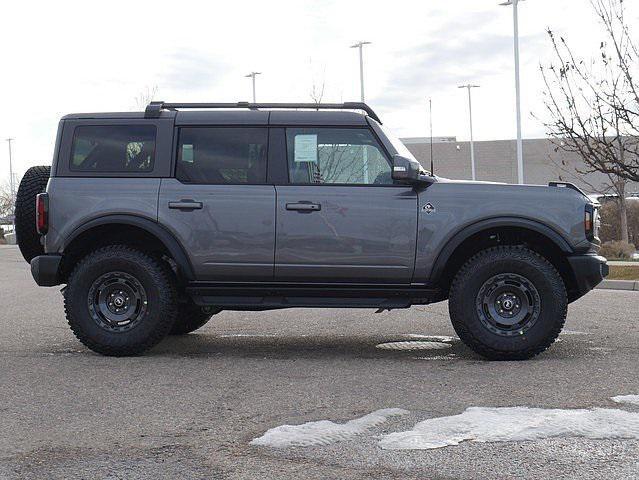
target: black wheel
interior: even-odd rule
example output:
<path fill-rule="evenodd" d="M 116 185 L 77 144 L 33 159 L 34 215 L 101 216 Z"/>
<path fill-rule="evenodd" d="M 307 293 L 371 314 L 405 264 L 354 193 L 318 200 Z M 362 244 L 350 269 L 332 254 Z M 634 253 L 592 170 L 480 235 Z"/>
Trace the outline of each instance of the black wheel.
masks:
<path fill-rule="evenodd" d="M 563 280 L 553 265 L 540 255 L 524 247 L 518 246 L 506 246 L 487 249 L 474 256 L 462 267 L 453 280 L 449 297 L 449 310 L 453 326 L 462 341 L 480 355 L 493 360 L 519 360 L 531 358 L 545 350 L 554 342 L 564 325 L 567 313 L 567 295 Z"/>
<path fill-rule="evenodd" d="M 179 304 L 176 320 L 170 333 L 172 335 L 182 335 L 190 333 L 204 326 L 211 318 L 215 314 L 219 313 L 221 309 L 214 307 L 201 307 L 189 302 Z"/>
<path fill-rule="evenodd" d="M 28 169 L 21 180 L 16 196 L 15 213 L 15 225 L 17 241 L 20 250 L 25 260 L 29 263 L 34 257 L 44 254 L 44 249 L 40 241 L 40 236 L 36 229 L 36 222 L 35 199 L 38 194 L 44 192 L 50 175 L 50 166 L 36 166 Z"/>
<path fill-rule="evenodd" d="M 64 297 L 67 320 L 76 337 L 91 350 L 105 355 L 124 356 L 140 354 L 157 344 L 170 332 L 175 320 L 177 307 L 177 297 L 175 283 L 169 267 L 161 261 L 133 248 L 122 245 L 111 245 L 94 251 L 81 260 L 70 275 Z"/>

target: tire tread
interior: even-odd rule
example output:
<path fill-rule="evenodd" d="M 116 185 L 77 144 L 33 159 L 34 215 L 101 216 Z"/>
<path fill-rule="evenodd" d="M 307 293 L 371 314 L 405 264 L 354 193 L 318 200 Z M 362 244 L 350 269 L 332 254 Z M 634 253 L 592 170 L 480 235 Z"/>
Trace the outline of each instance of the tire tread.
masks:
<path fill-rule="evenodd" d="M 163 262 L 141 251 L 129 246 L 116 244 L 99 248 L 88 254 L 77 263 L 69 277 L 69 282 L 64 294 L 64 309 L 70 327 L 76 337 L 86 346 L 96 352 L 109 356 L 129 356 L 138 355 L 150 349 L 168 335 L 172 328 L 177 312 L 177 291 L 170 268 Z M 94 262 L 110 258 L 128 258 L 137 263 L 144 266 L 155 284 L 159 287 L 160 293 L 159 297 L 161 317 L 159 328 L 155 328 L 145 341 L 134 345 L 122 346 L 110 345 L 96 342 L 83 330 L 81 322 L 74 317 L 70 302 L 73 297 L 73 288 L 77 288 L 73 280 Z"/>
<path fill-rule="evenodd" d="M 547 349 L 554 343 L 564 326 L 567 314 L 567 293 L 563 280 L 553 265 L 544 257 L 538 253 L 523 246 L 498 246 L 483 250 L 472 257 L 462 266 L 452 281 L 449 297 L 449 310 L 454 329 L 462 340 L 472 349 L 479 354 L 489 359 L 500 360 L 521 360 L 531 358 L 541 353 Z M 538 263 L 551 283 L 555 298 L 553 300 L 564 306 L 560 316 L 542 342 L 529 348 L 516 351 L 504 351 L 495 349 L 482 342 L 472 333 L 463 320 L 465 312 L 461 311 L 460 303 L 455 300 L 464 294 L 462 283 L 485 263 L 504 258 L 506 256 L 511 259 L 528 262 L 532 260 Z"/>

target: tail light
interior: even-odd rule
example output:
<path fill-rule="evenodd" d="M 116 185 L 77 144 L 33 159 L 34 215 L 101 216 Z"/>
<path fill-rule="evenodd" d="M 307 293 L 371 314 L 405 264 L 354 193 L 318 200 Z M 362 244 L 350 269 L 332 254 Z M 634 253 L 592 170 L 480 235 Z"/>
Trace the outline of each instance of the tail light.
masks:
<path fill-rule="evenodd" d="M 37 232 L 41 235 L 46 235 L 48 228 L 49 200 L 48 193 L 41 193 L 36 196 L 36 226 Z"/>

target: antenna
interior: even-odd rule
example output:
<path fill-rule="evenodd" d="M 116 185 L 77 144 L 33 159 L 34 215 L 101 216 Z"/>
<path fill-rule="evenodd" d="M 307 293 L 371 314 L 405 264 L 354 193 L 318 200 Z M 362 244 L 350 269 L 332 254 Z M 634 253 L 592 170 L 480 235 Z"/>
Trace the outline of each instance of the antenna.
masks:
<path fill-rule="evenodd" d="M 433 140 L 432 107 L 432 98 L 429 97 L 429 113 L 430 135 L 430 163 L 431 163 L 430 167 L 431 175 L 434 175 L 434 169 L 433 146 Z"/>

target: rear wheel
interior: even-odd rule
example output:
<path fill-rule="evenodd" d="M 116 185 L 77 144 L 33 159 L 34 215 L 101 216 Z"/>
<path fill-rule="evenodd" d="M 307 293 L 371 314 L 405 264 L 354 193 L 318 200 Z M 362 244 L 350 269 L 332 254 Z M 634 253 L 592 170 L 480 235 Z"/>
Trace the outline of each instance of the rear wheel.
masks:
<path fill-rule="evenodd" d="M 70 275 L 64 296 L 67 318 L 72 331 L 81 342 L 94 351 L 109 356 L 123 356 L 140 354 L 157 344 L 171 331 L 175 319 L 177 306 L 175 284 L 170 270 L 166 264 L 140 251 L 124 245 L 111 245 L 94 251 L 81 260 Z"/>
<path fill-rule="evenodd" d="M 563 327 L 567 313 L 567 294 L 562 278 L 552 264 L 535 252 L 520 246 L 505 246 L 484 250 L 473 257 L 462 267 L 453 280 L 449 298 L 449 310 L 453 326 L 462 341 L 479 354 L 489 359 L 500 360 L 518 360 L 530 358 L 542 352 L 552 344 Z"/>
<path fill-rule="evenodd" d="M 37 195 L 45 191 L 50 174 L 51 167 L 47 166 L 36 166 L 28 169 L 24 175 L 19 186 L 16 196 L 15 213 L 15 223 L 17 242 L 20 250 L 25 260 L 29 262 L 35 257 L 44 254 L 44 249 L 41 243 L 41 237 L 36 228 L 36 221 L 35 200 Z"/>
<path fill-rule="evenodd" d="M 190 333 L 204 326 L 210 320 L 212 316 L 220 312 L 221 308 L 211 307 L 201 307 L 191 302 L 180 303 L 178 307 L 178 311 L 176 319 L 170 334 L 173 335 L 182 335 Z"/>

